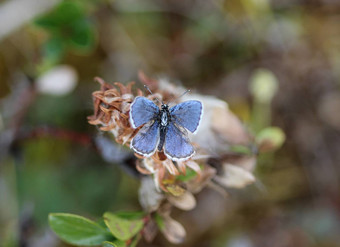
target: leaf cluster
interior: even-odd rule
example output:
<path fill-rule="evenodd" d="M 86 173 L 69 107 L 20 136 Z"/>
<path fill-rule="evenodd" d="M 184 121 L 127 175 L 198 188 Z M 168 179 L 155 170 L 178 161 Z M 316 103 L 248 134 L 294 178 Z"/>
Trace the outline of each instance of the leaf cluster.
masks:
<path fill-rule="evenodd" d="M 108 247 L 112 246 L 117 247 L 132 247 L 136 246 L 141 237 L 141 233 L 149 217 L 142 212 L 119 212 L 115 213 L 107 212 L 103 214 L 103 219 L 98 222 L 93 221 L 81 216 L 67 213 L 53 213 L 49 214 L 49 224 L 52 229 L 60 239 L 70 244 L 80 246 L 99 246 Z M 162 222 L 161 217 L 157 216 L 157 222 Z"/>
<path fill-rule="evenodd" d="M 90 52 L 94 49 L 96 39 L 94 22 L 89 18 L 87 9 L 81 4 L 76 1 L 63 1 L 49 13 L 36 19 L 34 23 L 39 27 L 43 28 L 47 32 L 49 37 L 42 46 L 43 59 L 41 67 L 48 67 L 59 62 L 65 53 L 70 50 L 82 54 Z"/>

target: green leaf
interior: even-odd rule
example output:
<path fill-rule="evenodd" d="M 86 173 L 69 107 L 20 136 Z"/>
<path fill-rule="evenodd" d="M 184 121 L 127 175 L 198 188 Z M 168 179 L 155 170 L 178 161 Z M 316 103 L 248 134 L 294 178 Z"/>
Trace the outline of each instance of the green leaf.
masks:
<path fill-rule="evenodd" d="M 129 245 L 129 247 L 136 247 L 138 243 L 142 236 L 142 234 L 140 233 L 136 236 L 135 236 Z"/>
<path fill-rule="evenodd" d="M 55 233 L 59 237 L 66 242 L 74 245 L 91 246 L 100 245 L 104 241 L 112 239 L 110 235 L 107 230 L 94 222 L 81 216 L 71 214 L 61 213 L 50 213 L 49 216 L 49 222 L 50 226 Z"/>
<path fill-rule="evenodd" d="M 63 1 L 63 2 L 59 4 L 56 8 L 46 15 L 43 16 L 35 20 L 35 24 L 41 27 L 48 29 L 52 29 L 54 30 L 59 28 L 64 25 L 68 24 L 79 19 L 84 18 L 85 14 L 84 9 L 77 3 L 73 1 Z"/>
<path fill-rule="evenodd" d="M 63 56 L 64 50 L 64 46 L 62 38 L 57 36 L 52 36 L 43 46 L 43 50 L 44 58 L 50 60 L 48 61 L 58 62 L 61 58 Z"/>
<path fill-rule="evenodd" d="M 180 181 L 187 182 L 185 181 L 189 181 L 194 178 L 195 178 L 197 174 L 194 170 L 190 169 L 186 169 L 186 174 L 184 175 L 182 174 L 177 176 L 176 179 Z"/>
<path fill-rule="evenodd" d="M 248 155 L 253 154 L 253 153 L 251 149 L 251 147 L 240 145 L 232 145 L 230 148 L 231 151 L 238 154 L 243 154 Z"/>
<path fill-rule="evenodd" d="M 55 22 L 56 21 L 52 19 L 47 16 L 42 16 L 44 17 L 41 17 L 37 19 L 36 19 L 34 23 L 39 26 L 47 29 L 57 29 L 59 25 Z"/>
<path fill-rule="evenodd" d="M 95 34 L 95 29 L 93 24 L 89 21 L 85 19 L 81 19 L 73 23 L 71 27 L 72 31 L 71 35 L 69 38 L 69 43 L 72 47 L 81 51 L 91 51 L 95 46 L 95 39 L 96 41 Z"/>
<path fill-rule="evenodd" d="M 102 245 L 104 247 L 125 247 L 127 246 L 125 242 L 123 241 L 116 240 L 111 242 L 107 241 L 103 242 Z"/>
<path fill-rule="evenodd" d="M 161 230 L 164 229 L 165 225 L 163 217 L 162 217 L 158 214 L 156 213 L 154 217 L 156 223 Z"/>
<path fill-rule="evenodd" d="M 106 241 L 102 243 L 102 246 L 105 247 L 118 247 L 112 242 L 110 242 Z"/>
<path fill-rule="evenodd" d="M 143 218 L 146 215 L 144 214 L 146 213 L 142 212 L 136 211 L 138 212 L 117 212 L 114 214 L 121 218 L 132 220 L 138 219 L 138 220 Z"/>
<path fill-rule="evenodd" d="M 63 56 L 65 52 L 65 46 L 63 41 L 62 38 L 57 35 L 53 35 L 48 41 L 43 44 L 42 53 L 43 54 L 42 59 L 38 65 L 37 66 L 37 70 L 39 74 L 43 73 L 55 66 L 58 62 L 59 63 Z"/>
<path fill-rule="evenodd" d="M 103 217 L 106 225 L 110 230 L 111 232 L 117 239 L 122 240 L 129 240 L 135 235 L 143 228 L 144 222 L 142 216 L 143 215 L 138 212 L 137 214 L 125 213 L 120 213 L 116 214 L 108 212 L 106 212 Z"/>
<path fill-rule="evenodd" d="M 285 135 L 283 131 L 280 128 L 276 127 L 269 127 L 262 130 L 257 134 L 256 139 L 257 142 L 259 146 L 259 151 L 262 152 L 266 152 L 273 151 L 281 147 L 283 144 L 285 140 Z"/>

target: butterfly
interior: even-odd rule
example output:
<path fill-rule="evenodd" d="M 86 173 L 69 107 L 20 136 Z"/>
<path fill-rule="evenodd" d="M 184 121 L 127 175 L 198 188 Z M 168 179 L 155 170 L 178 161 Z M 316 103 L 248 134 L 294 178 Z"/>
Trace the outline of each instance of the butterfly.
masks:
<path fill-rule="evenodd" d="M 131 142 L 131 147 L 135 152 L 144 156 L 148 157 L 154 154 L 156 150 L 161 151 L 164 147 L 164 154 L 170 159 L 174 161 L 183 161 L 193 156 L 195 151 L 189 140 L 187 134 L 187 130 L 193 133 L 197 132 L 203 113 L 203 107 L 201 101 L 193 100 L 185 101 L 170 108 L 167 104 L 162 103 L 161 108 L 160 108 L 152 101 L 142 96 L 138 96 L 134 100 L 130 107 L 130 120 L 131 126 L 135 129 L 143 125 Z"/>

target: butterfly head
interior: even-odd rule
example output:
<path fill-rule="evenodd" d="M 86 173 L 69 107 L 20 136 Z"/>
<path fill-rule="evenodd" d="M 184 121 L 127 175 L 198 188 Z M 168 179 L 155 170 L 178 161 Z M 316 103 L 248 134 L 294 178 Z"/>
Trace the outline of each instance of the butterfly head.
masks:
<path fill-rule="evenodd" d="M 161 110 L 164 110 L 165 111 L 169 109 L 169 106 L 166 104 L 162 104 L 161 106 Z"/>

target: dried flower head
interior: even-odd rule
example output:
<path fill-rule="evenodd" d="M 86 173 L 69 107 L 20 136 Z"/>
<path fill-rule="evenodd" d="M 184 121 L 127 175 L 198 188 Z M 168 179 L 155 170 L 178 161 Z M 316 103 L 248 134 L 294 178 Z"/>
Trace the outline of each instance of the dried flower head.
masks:
<path fill-rule="evenodd" d="M 165 80 L 158 80 L 150 79 L 140 72 L 139 77 L 141 82 L 149 87 L 154 93 L 145 95 L 140 89 L 132 90 L 134 82 L 130 82 L 125 86 L 118 82 L 111 85 L 99 78 L 95 78 L 101 85 L 101 89 L 93 93 L 94 107 L 94 114 L 88 118 L 90 124 L 99 125 L 101 130 L 111 132 L 117 143 L 129 147 L 132 139 L 136 135 L 140 128 L 134 129 L 130 122 L 130 107 L 135 97 L 142 96 L 154 101 L 156 97 L 161 101 L 167 102 L 171 99 L 183 100 L 197 99 L 202 102 L 205 112 L 199 130 L 195 136 L 189 136 L 196 151 L 194 156 L 184 161 L 173 161 L 166 156 L 163 151 L 156 151 L 151 157 L 145 157 L 135 152 L 137 159 L 136 168 L 141 174 L 152 175 L 153 179 L 148 176 L 142 179 L 142 184 L 139 192 L 141 204 L 146 212 L 156 211 L 162 216 L 168 227 L 175 225 L 180 231 L 181 238 L 177 238 L 169 231 L 165 231 L 167 239 L 174 243 L 180 242 L 185 232 L 170 216 L 171 205 L 184 210 L 189 210 L 195 207 L 196 201 L 193 194 L 198 192 L 204 187 L 213 183 L 221 188 L 241 188 L 256 181 L 252 174 L 256 161 L 256 156 L 253 151 L 254 139 L 245 129 L 241 123 L 233 113 L 229 111 L 227 103 L 210 96 L 188 94 L 184 97 L 177 99 L 186 89 L 174 85 Z M 237 151 L 241 148 L 241 152 Z"/>
<path fill-rule="evenodd" d="M 134 129 L 129 121 L 130 106 L 133 101 L 134 97 L 132 90 L 133 81 L 126 86 L 120 83 L 114 83 L 115 87 L 98 78 L 95 79 L 101 84 L 101 90 L 93 93 L 94 101 L 94 115 L 89 117 L 89 124 L 100 125 L 100 129 L 104 131 L 110 131 L 114 136 L 117 143 L 124 145 L 129 146 L 132 139 L 136 134 L 140 128 Z M 154 174 L 157 187 L 165 191 L 173 190 L 174 184 L 172 181 L 175 177 L 181 174 L 185 174 L 187 165 L 201 175 L 201 170 L 198 164 L 193 159 L 175 162 L 167 158 L 163 151 L 159 151 L 150 157 L 145 157 L 137 153 L 134 154 L 141 160 L 137 164 L 137 170 L 144 174 Z M 162 89 L 157 81 L 148 79 L 142 74 L 140 75 L 142 81 L 151 88 L 154 94 L 145 96 L 153 101 L 156 97 L 160 100 L 165 101 L 176 97 L 179 93 L 174 90 L 166 90 Z M 143 92 L 137 88 L 137 96 L 143 96 Z M 195 145 L 197 149 L 199 147 Z"/>

